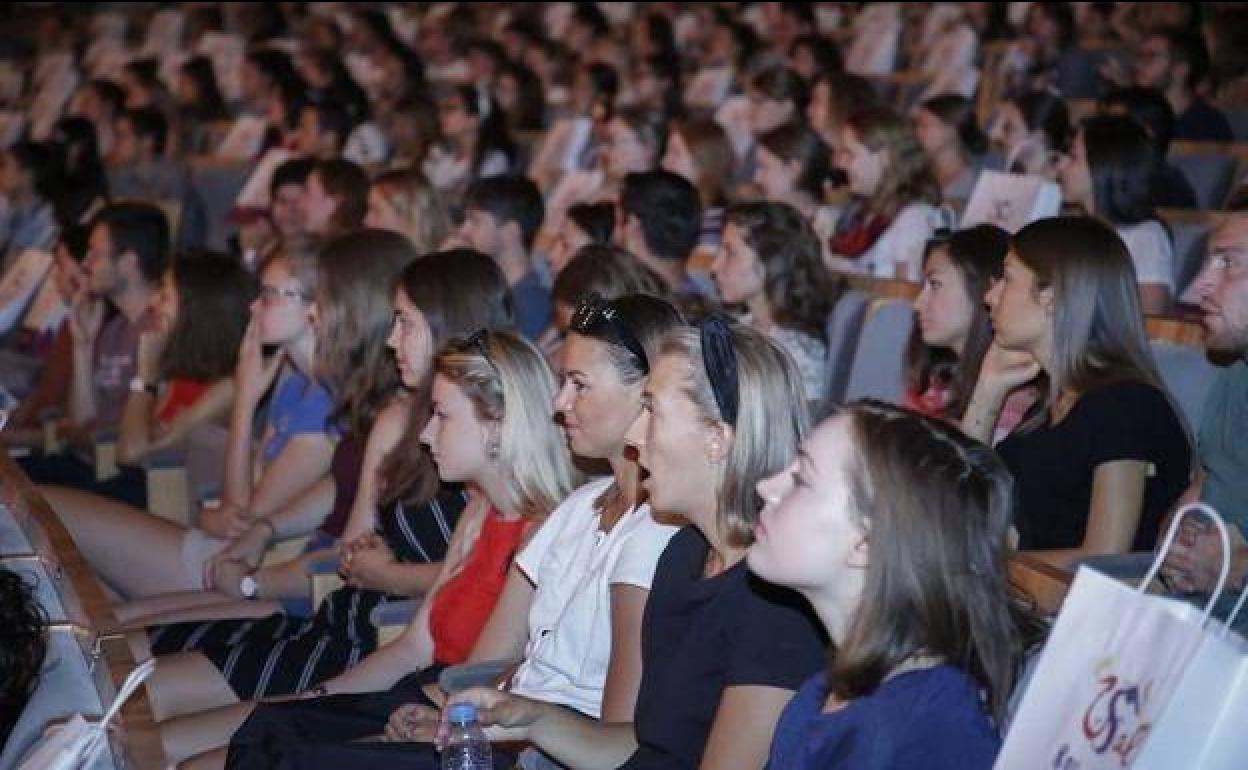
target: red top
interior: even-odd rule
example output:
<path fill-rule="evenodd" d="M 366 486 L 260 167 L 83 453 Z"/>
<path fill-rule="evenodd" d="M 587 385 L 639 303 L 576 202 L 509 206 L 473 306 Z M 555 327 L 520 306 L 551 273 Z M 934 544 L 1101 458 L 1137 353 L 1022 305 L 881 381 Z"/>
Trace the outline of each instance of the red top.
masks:
<path fill-rule="evenodd" d="M 445 582 L 432 599 L 429 618 L 430 633 L 434 642 L 434 658 L 437 663 L 455 665 L 466 660 L 495 605 L 503 587 L 512 559 L 531 523 L 528 519 L 521 518 L 506 522 L 492 509 L 487 515 L 480 534 L 458 573 Z"/>
<path fill-rule="evenodd" d="M 211 383 L 179 378 L 173 378 L 168 381 L 165 397 L 157 412 L 157 420 L 163 425 L 168 424 L 179 412 L 195 403 L 209 387 Z"/>

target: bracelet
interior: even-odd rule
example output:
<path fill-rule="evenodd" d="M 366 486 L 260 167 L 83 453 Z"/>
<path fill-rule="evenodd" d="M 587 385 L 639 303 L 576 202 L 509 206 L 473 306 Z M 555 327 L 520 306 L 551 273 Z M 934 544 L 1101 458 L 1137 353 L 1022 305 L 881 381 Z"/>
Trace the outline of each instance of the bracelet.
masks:
<path fill-rule="evenodd" d="M 308 691 L 308 693 L 315 697 L 325 697 L 330 694 L 326 685 L 321 684 Z"/>

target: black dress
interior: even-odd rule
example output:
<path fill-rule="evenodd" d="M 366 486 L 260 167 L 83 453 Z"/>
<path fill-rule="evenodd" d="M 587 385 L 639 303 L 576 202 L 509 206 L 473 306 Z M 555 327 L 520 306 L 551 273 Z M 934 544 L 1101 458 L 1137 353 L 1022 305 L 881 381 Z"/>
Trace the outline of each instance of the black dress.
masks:
<path fill-rule="evenodd" d="M 153 655 L 164 655 L 198 650 L 216 665 L 241 700 L 298 693 L 342 673 L 377 648 L 377 630 L 370 621 L 371 611 L 389 598 L 380 592 L 343 586 L 326 597 L 312 618 L 303 618 L 279 612 L 262 619 L 227 620 L 176 624 L 149 628 Z M 400 562 L 433 563 L 444 559 L 449 539 L 467 499 L 461 488 L 445 486 L 431 501 L 411 509 L 397 503 L 387 506 L 379 518 L 381 534 Z"/>
<path fill-rule="evenodd" d="M 1095 471 L 1100 464 L 1121 460 L 1145 461 L 1150 466 L 1140 518 L 1132 550 L 1152 550 L 1157 537 L 1161 519 L 1190 483 L 1191 449 L 1181 421 L 1163 392 L 1148 384 L 1122 381 L 1102 386 L 1080 396 L 1063 420 L 1025 431 L 1016 431 L 998 445 L 998 452 L 1014 476 L 1018 507 L 1016 518 L 1021 550 L 1076 548 L 1083 542 L 1087 525 Z"/>

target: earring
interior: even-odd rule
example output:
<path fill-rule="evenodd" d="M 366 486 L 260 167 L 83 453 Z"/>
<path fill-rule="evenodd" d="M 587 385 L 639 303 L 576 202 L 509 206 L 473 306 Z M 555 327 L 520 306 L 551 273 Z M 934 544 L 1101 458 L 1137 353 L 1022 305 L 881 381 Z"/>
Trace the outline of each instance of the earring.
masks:
<path fill-rule="evenodd" d="M 492 441 L 487 446 L 487 457 L 493 462 L 497 462 L 500 454 L 500 447 L 498 441 Z"/>

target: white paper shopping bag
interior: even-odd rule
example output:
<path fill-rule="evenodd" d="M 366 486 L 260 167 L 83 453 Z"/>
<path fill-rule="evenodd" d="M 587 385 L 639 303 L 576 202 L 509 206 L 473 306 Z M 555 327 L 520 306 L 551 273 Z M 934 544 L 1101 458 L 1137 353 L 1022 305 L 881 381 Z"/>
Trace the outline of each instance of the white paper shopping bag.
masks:
<path fill-rule="evenodd" d="M 1248 591 L 1244 591 L 1224 623 L 1213 623 L 1189 665 L 1183 679 L 1158 723 L 1135 766 L 1135 770 L 1164 770 L 1189 767 L 1205 770 L 1236 770 L 1248 764 L 1248 672 L 1248 641 L 1231 629 L 1248 597 Z"/>
<path fill-rule="evenodd" d="M 1057 185 L 1039 176 L 1015 174 L 993 171 L 981 171 L 962 216 L 961 227 L 965 228 L 980 224 L 994 224 L 1013 234 L 1034 220 L 1055 216 L 1060 209 L 1061 193 Z"/>
<path fill-rule="evenodd" d="M 88 722 L 79 714 L 74 715 L 69 721 L 40 741 L 23 760 L 17 770 L 78 770 L 89 766 L 103 751 L 107 744 L 107 727 L 125 702 L 150 675 L 156 664 L 155 659 L 149 659 L 135 668 L 126 679 L 104 716 L 97 722 Z"/>
<path fill-rule="evenodd" d="M 1176 513 L 1151 571 L 1137 589 L 1083 566 L 1079 569 L 1009 730 L 995 766 L 999 770 L 1116 770 L 1135 767 L 1156 725 L 1180 685 L 1190 662 L 1205 636 L 1204 625 L 1226 579 L 1229 559 L 1224 561 L 1215 597 L 1203 611 L 1189 604 L 1143 593 L 1156 575 L 1185 515 L 1213 510 L 1198 503 Z M 1225 527 L 1214 513 L 1214 520 L 1229 554 Z"/>

